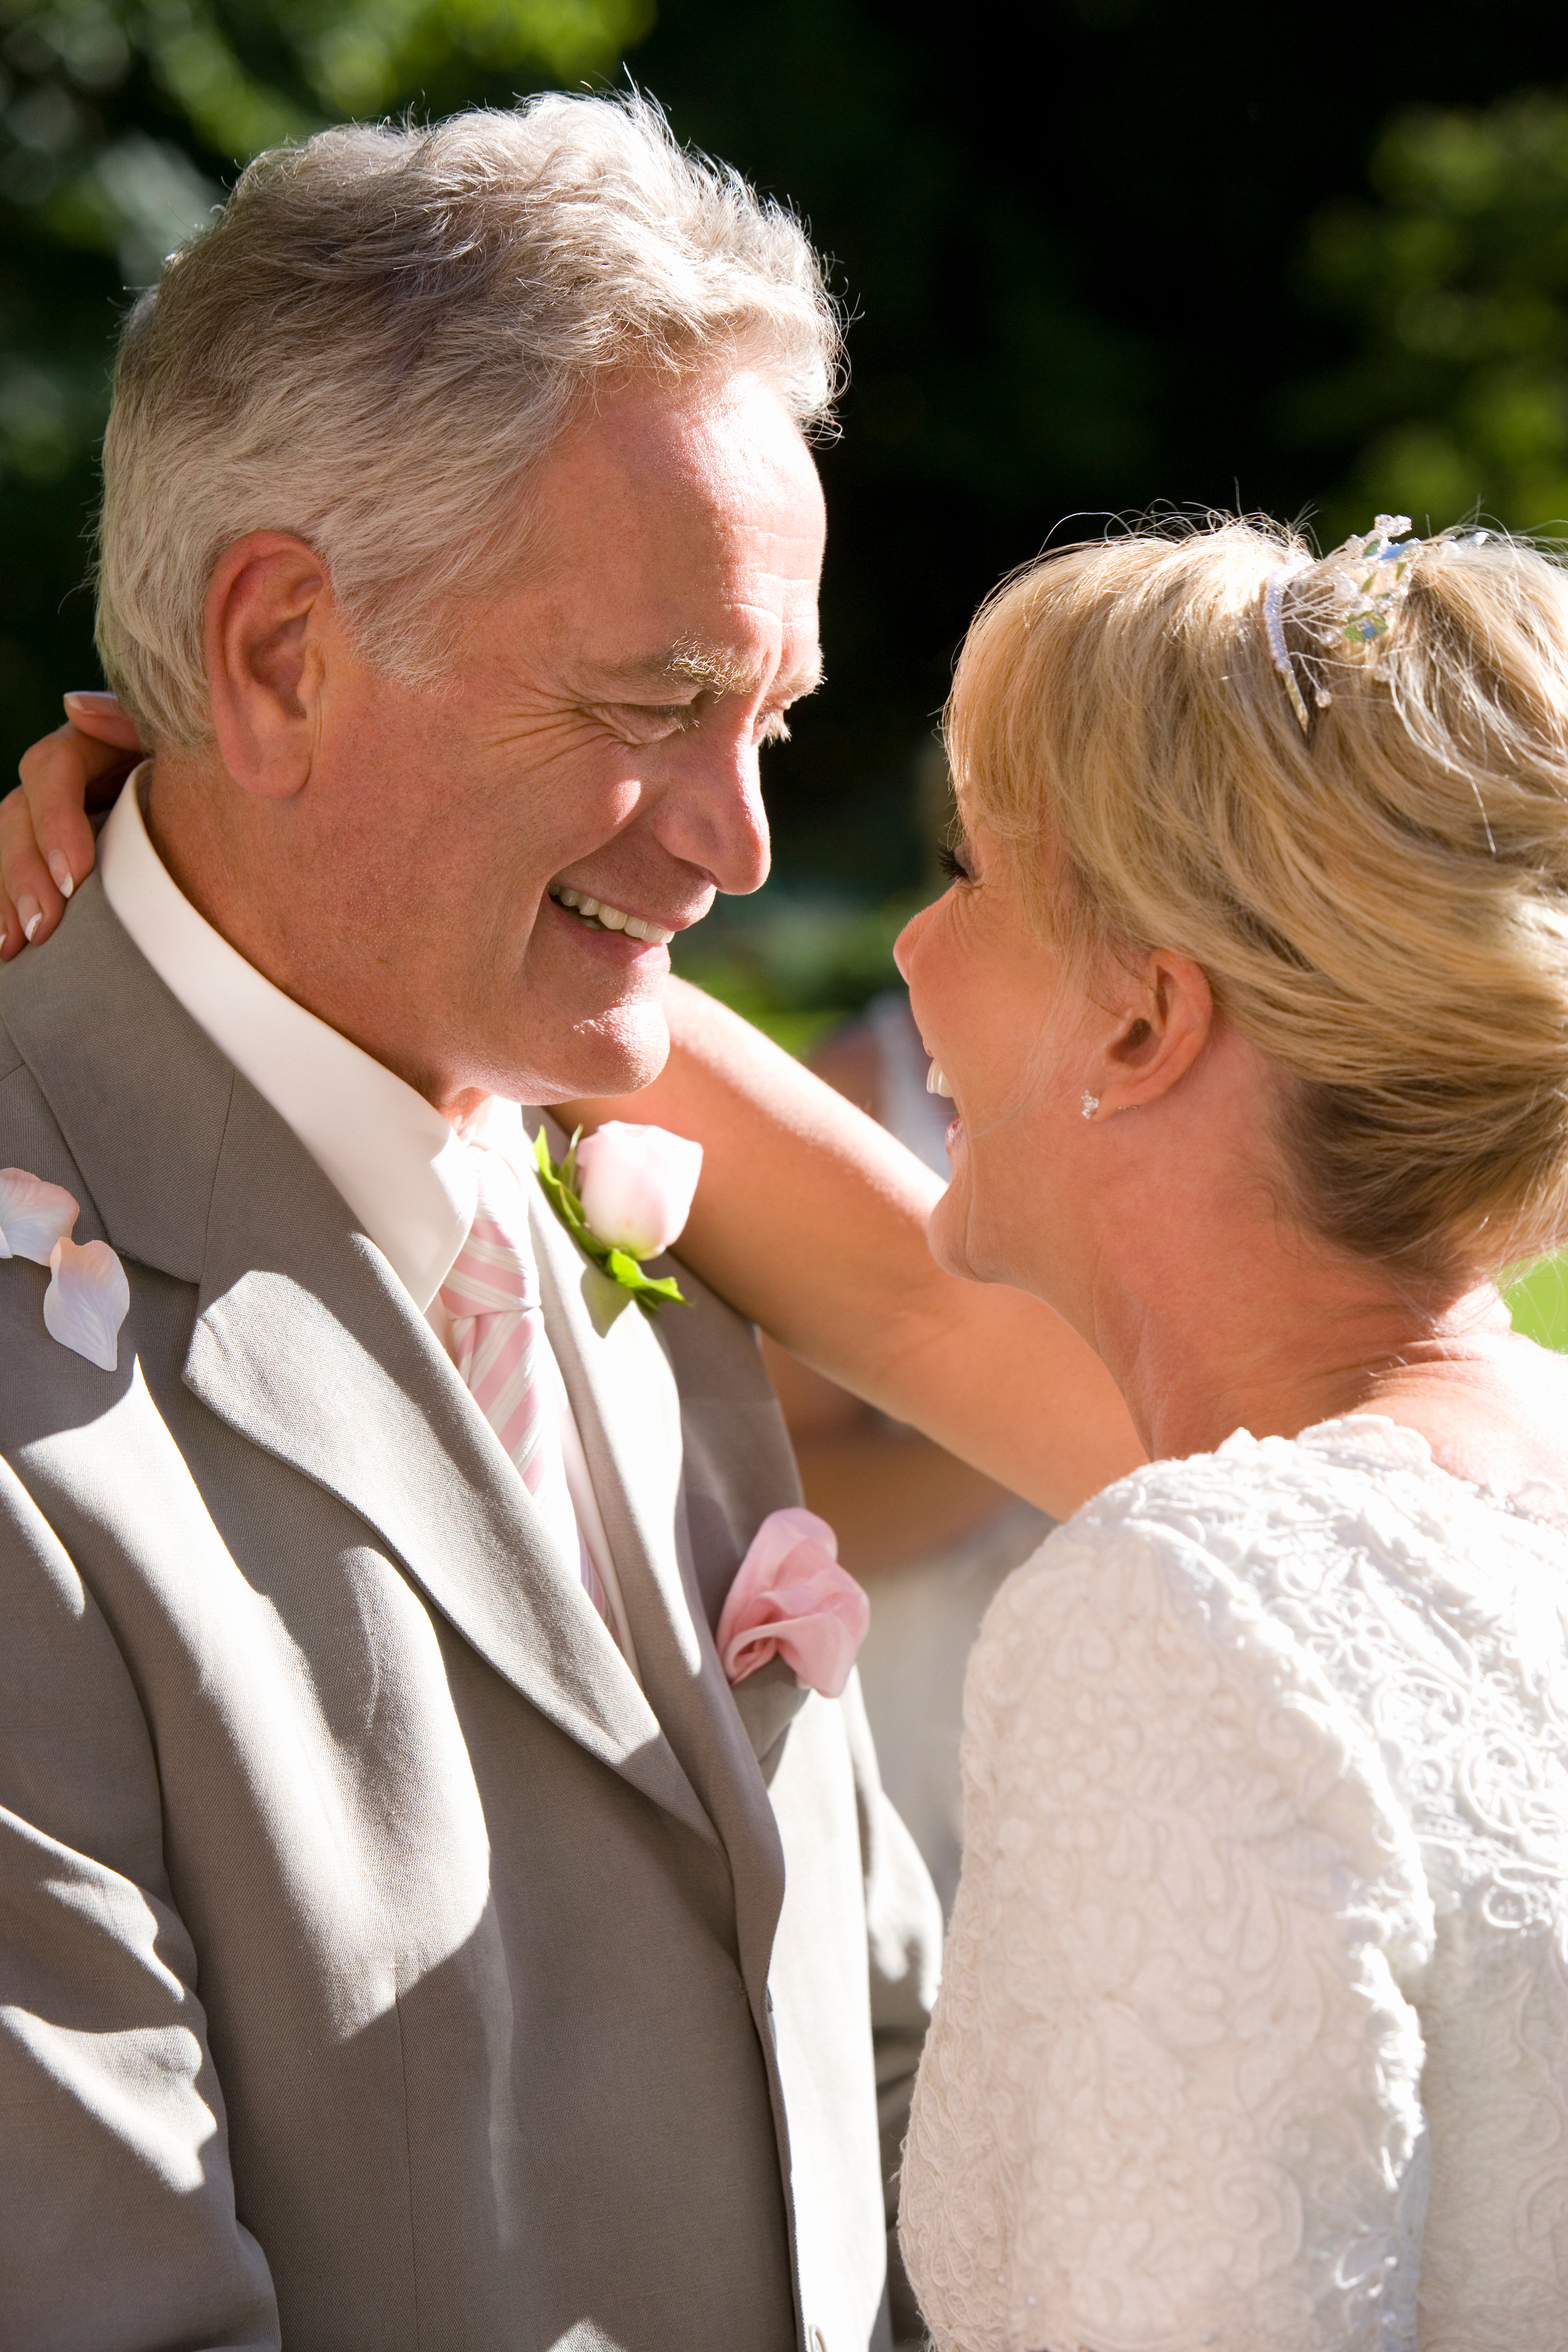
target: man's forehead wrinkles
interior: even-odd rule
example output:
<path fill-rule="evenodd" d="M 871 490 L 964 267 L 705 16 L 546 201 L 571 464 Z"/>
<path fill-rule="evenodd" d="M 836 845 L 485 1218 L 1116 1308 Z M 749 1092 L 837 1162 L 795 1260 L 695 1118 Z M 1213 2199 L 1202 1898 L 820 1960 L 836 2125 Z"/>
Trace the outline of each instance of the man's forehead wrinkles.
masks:
<path fill-rule="evenodd" d="M 737 659 L 732 651 L 689 640 L 641 656 L 595 666 L 598 675 L 607 682 L 657 690 L 665 687 L 695 687 L 717 694 L 744 697 L 755 692 L 764 675 L 763 665 Z M 815 646 L 794 666 L 788 676 L 774 678 L 773 686 L 793 697 L 807 694 L 820 683 L 822 673 L 821 651 Z"/>

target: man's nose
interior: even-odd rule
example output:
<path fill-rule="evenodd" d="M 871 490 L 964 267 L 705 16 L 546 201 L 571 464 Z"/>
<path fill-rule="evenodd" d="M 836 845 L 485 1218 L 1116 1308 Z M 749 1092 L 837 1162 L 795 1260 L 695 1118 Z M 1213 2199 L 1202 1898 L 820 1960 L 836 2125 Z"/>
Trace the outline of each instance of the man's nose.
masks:
<path fill-rule="evenodd" d="M 749 739 L 693 740 L 683 751 L 678 774 L 661 798 L 656 822 L 657 835 L 668 853 L 707 872 L 721 892 L 742 896 L 757 890 L 767 878 L 771 861 L 769 828 L 762 794 L 757 747 Z"/>

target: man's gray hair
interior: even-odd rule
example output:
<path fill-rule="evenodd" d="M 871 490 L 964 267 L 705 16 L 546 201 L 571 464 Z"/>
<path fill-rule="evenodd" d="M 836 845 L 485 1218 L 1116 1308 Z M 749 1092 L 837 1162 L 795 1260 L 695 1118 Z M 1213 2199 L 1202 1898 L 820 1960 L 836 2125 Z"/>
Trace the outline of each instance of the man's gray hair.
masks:
<path fill-rule="evenodd" d="M 178 252 L 125 322 L 104 453 L 97 641 L 106 674 L 153 741 L 196 745 L 211 737 L 204 626 L 206 589 L 225 546 L 255 530 L 285 530 L 315 548 L 364 657 L 414 684 L 433 680 L 459 641 L 454 599 L 491 592 L 518 563 L 526 479 L 594 383 L 639 373 L 671 382 L 749 368 L 767 381 L 803 430 L 825 425 L 839 378 L 841 324 L 816 257 L 794 215 L 756 194 L 736 172 L 683 151 L 646 100 L 544 95 L 510 111 L 473 110 L 426 130 L 347 126 L 262 156 L 247 170 L 214 226 Z"/>

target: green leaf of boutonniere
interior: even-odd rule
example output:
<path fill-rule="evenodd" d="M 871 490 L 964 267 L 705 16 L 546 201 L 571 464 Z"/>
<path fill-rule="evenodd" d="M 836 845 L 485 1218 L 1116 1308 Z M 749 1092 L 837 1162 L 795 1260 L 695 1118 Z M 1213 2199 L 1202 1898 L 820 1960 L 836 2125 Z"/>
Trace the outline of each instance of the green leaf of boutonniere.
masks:
<path fill-rule="evenodd" d="M 557 1215 L 579 1247 L 614 1281 L 634 1297 L 641 1309 L 652 1318 L 665 1303 L 687 1304 L 674 1278 L 653 1278 L 645 1274 L 639 1262 L 626 1251 L 600 1238 L 588 1224 L 575 1187 L 575 1157 L 582 1129 L 574 1131 L 567 1152 L 559 1166 L 552 1160 L 542 1125 L 535 1139 L 534 1160 L 544 1192 Z"/>

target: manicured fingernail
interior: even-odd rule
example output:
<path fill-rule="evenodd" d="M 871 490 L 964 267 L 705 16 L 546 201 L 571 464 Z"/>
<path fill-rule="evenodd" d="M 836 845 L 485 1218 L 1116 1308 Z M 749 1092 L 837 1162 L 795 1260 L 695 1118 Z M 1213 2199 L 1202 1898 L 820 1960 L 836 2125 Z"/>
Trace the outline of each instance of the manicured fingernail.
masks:
<path fill-rule="evenodd" d="M 48 854 L 47 864 L 49 872 L 63 898 L 68 900 L 73 893 L 74 882 L 68 862 L 63 853 L 58 850 Z"/>
<path fill-rule="evenodd" d="M 116 701 L 116 698 L 110 693 L 100 690 L 71 690 L 64 693 L 63 699 L 66 706 L 79 705 L 95 709 L 100 709 Z"/>
<path fill-rule="evenodd" d="M 17 902 L 17 913 L 22 923 L 25 939 L 30 943 L 43 919 L 43 910 L 30 896 L 24 896 Z"/>

